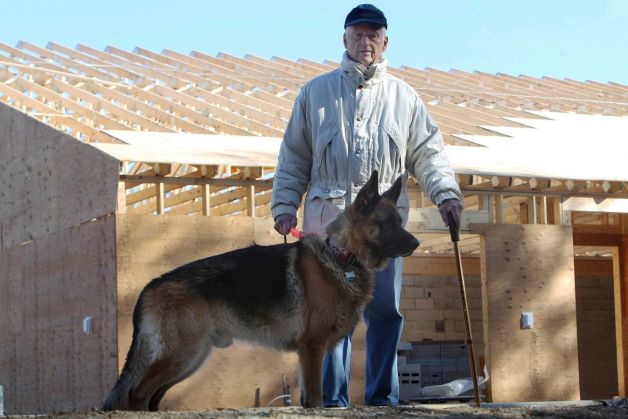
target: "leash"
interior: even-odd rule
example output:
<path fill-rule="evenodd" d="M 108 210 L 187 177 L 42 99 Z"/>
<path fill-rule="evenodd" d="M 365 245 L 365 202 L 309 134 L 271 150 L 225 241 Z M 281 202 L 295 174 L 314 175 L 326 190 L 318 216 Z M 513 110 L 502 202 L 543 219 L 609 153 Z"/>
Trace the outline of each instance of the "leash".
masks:
<path fill-rule="evenodd" d="M 291 228 L 290 233 L 292 236 L 299 240 L 302 238 L 302 232 L 298 230 L 295 228 Z M 287 235 L 283 235 L 284 240 L 284 244 L 287 244 Z"/>

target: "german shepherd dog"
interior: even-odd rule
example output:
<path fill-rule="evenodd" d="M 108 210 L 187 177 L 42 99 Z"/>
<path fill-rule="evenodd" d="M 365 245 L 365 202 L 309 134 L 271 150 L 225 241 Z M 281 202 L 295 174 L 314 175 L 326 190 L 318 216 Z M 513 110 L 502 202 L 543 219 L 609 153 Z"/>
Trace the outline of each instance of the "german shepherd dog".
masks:
<path fill-rule="evenodd" d="M 133 338 L 122 373 L 103 406 L 103 410 L 158 410 L 160 401 L 169 389 L 195 372 L 214 348 L 227 348 L 236 338 L 277 349 L 298 352 L 303 407 L 322 407 L 322 364 L 325 353 L 354 328 L 366 304 L 371 300 L 374 287 L 374 271 L 384 268 L 391 258 L 410 255 L 419 244 L 416 238 L 403 229 L 401 218 L 395 206 L 401 190 L 401 178 L 383 195 L 378 194 L 378 174 L 374 171 L 368 182 L 360 191 L 352 205 L 327 227 L 327 241 L 312 234 L 295 243 L 266 246 L 256 245 L 195 261 L 180 267 L 151 281 L 140 294 L 133 313 Z"/>

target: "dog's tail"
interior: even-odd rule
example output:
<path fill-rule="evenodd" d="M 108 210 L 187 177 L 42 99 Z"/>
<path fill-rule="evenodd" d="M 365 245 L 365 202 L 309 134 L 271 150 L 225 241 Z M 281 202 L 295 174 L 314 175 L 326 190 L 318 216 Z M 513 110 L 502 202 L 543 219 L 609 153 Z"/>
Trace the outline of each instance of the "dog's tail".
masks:
<path fill-rule="evenodd" d="M 149 359 L 147 352 L 148 347 L 147 342 L 142 342 L 143 338 L 140 332 L 142 311 L 144 292 L 142 292 L 134 309 L 133 318 L 133 334 L 131 346 L 127 355 L 126 361 L 120 376 L 103 405 L 102 411 L 125 410 L 131 410 L 130 392 L 138 386 L 148 366 Z"/>

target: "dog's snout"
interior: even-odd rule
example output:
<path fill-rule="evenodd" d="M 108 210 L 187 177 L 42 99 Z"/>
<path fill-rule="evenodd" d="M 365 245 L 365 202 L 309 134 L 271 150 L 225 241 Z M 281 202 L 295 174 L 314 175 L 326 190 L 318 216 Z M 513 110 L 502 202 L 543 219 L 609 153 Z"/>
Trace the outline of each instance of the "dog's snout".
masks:
<path fill-rule="evenodd" d="M 414 250 L 419 247 L 420 243 L 418 239 L 416 237 L 412 236 L 411 244 L 409 245 L 413 248 L 411 249 Z"/>
<path fill-rule="evenodd" d="M 409 256 L 417 249 L 420 244 L 419 240 L 411 234 L 407 233 L 406 239 L 403 247 L 404 251 L 401 256 L 404 257 Z"/>

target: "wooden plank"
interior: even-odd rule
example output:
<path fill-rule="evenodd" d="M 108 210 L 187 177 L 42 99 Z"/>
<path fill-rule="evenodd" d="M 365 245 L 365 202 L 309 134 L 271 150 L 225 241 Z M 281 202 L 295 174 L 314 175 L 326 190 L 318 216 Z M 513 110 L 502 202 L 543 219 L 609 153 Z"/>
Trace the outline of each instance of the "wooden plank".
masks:
<path fill-rule="evenodd" d="M 247 203 L 247 215 L 251 217 L 255 217 L 255 187 L 256 186 L 252 185 L 247 187 L 247 197 L 246 195 Z"/>
<path fill-rule="evenodd" d="M 628 213 L 628 200 L 624 199 L 618 199 L 608 198 L 601 201 L 592 198 L 576 197 L 570 197 L 563 201 L 563 209 L 570 211 L 604 212 L 609 213 Z"/>
<path fill-rule="evenodd" d="M 265 187 L 272 187 L 272 179 L 247 180 L 240 179 L 218 178 L 198 178 L 184 177 L 163 177 L 151 176 L 129 175 L 121 175 L 119 179 L 126 181 L 149 183 L 155 183 L 162 182 L 166 184 L 181 185 L 198 185 L 207 184 L 219 186 L 233 187 L 240 186 L 248 186 L 253 185 Z"/>
<path fill-rule="evenodd" d="M 495 200 L 495 211 L 496 215 L 495 219 L 497 224 L 503 224 L 504 222 L 504 195 L 502 194 L 498 194 L 494 196 Z"/>
<path fill-rule="evenodd" d="M 538 222 L 537 201 L 536 197 L 537 196 L 533 195 L 528 198 L 528 203 L 527 207 L 528 211 L 528 223 L 533 224 L 537 224 Z"/>
<path fill-rule="evenodd" d="M 205 185 L 201 185 L 202 195 L 202 215 L 207 216 L 211 215 L 211 193 L 210 186 L 211 185 L 207 184 Z"/>
<path fill-rule="evenodd" d="M 164 184 L 163 182 L 159 182 L 155 184 L 156 190 L 156 211 L 158 215 L 163 215 L 164 213 L 165 194 L 164 189 Z"/>
<path fill-rule="evenodd" d="M 116 213 L 117 213 L 121 214 L 127 212 L 126 193 L 127 190 L 125 182 L 118 182 L 118 188 L 116 208 Z"/>

